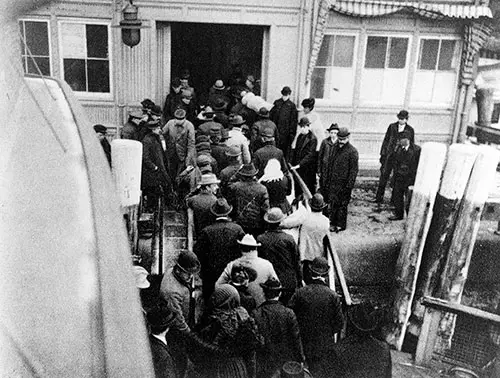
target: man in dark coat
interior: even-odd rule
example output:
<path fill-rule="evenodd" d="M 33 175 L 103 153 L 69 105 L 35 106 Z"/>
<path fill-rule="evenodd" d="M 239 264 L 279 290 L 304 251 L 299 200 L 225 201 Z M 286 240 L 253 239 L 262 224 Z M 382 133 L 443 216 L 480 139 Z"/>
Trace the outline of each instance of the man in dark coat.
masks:
<path fill-rule="evenodd" d="M 166 97 L 163 109 L 163 122 L 165 123 L 174 118 L 174 113 L 181 101 L 182 92 L 181 94 L 182 84 L 181 86 L 180 78 L 176 77 L 172 80 L 169 94 Z"/>
<path fill-rule="evenodd" d="M 242 228 L 228 217 L 233 208 L 224 198 L 219 198 L 211 207 L 211 212 L 215 219 L 214 223 L 202 229 L 198 236 L 196 243 L 194 247 L 194 251 L 198 257 L 201 263 L 201 276 L 203 283 L 203 293 L 205 300 L 208 300 L 214 289 L 215 283 L 228 263 L 236 259 L 241 256 L 239 244 L 236 242 L 242 239 L 244 232 Z"/>
<path fill-rule="evenodd" d="M 289 302 L 289 307 L 293 309 L 297 317 L 306 360 L 314 378 L 324 378 L 331 377 L 331 373 L 328 365 L 332 357 L 332 353 L 335 343 L 334 335 L 342 329 L 344 322 L 344 318 L 342 313 L 340 300 L 337 294 L 326 285 L 326 277 L 330 268 L 325 258 L 321 257 L 317 257 L 312 262 L 310 266 L 311 276 L 311 282 L 304 287 L 298 289 Z"/>
<path fill-rule="evenodd" d="M 268 260 L 272 263 L 278 277 L 283 286 L 283 290 L 281 298 L 282 302 L 285 306 L 297 288 L 301 286 L 302 276 L 298 246 L 293 237 L 279 228 L 279 224 L 286 217 L 280 208 L 275 207 L 268 210 L 268 212 L 264 215 L 264 219 L 268 226 L 268 230 L 257 237 L 257 241 L 262 244 L 259 250 L 260 257 Z"/>
<path fill-rule="evenodd" d="M 270 112 L 270 118 L 277 126 L 279 138 L 279 144 L 276 146 L 283 151 L 286 159 L 289 159 L 290 155 L 292 141 L 294 140 L 296 133 L 296 126 L 298 122 L 298 112 L 295 104 L 290 99 L 291 91 L 290 87 L 286 86 L 281 90 L 282 98 L 274 101 L 274 105 Z"/>
<path fill-rule="evenodd" d="M 193 210 L 194 222 L 195 230 L 196 234 L 199 234 L 203 228 L 213 223 L 213 219 L 211 211 L 212 205 L 216 202 L 217 198 L 215 194 L 217 191 L 220 180 L 212 173 L 202 175 L 201 180 L 199 183 L 200 187 L 199 193 L 187 198 L 187 206 Z"/>
<path fill-rule="evenodd" d="M 263 217 L 269 208 L 269 195 L 266 187 L 257 181 L 255 177 L 258 172 L 252 163 L 243 165 L 238 172 L 239 181 L 230 184 L 228 189 L 229 201 L 234 207 L 236 222 L 241 225 L 245 232 L 256 236 L 263 232 L 264 224 Z"/>
<path fill-rule="evenodd" d="M 109 165 L 111 168 L 111 146 L 109 142 L 106 137 L 107 133 L 107 128 L 103 125 L 99 124 L 95 124 L 93 128 L 97 135 L 104 152 Z"/>
<path fill-rule="evenodd" d="M 310 120 L 306 117 L 302 117 L 299 122 L 299 130 L 300 134 L 297 138 L 295 149 L 292 152 L 292 160 L 291 158 L 292 169 L 296 169 L 311 193 L 315 193 L 316 181 L 317 159 L 317 153 L 316 149 L 317 145 L 317 139 L 311 131 L 310 128 Z M 302 193 L 298 183 L 295 187 L 296 196 Z"/>
<path fill-rule="evenodd" d="M 284 157 L 283 151 L 277 147 L 276 147 L 272 129 L 270 128 L 266 128 L 261 132 L 262 147 L 255 151 L 253 159 L 253 163 L 259 172 L 257 176 L 259 178 L 263 175 L 265 167 L 270 159 L 277 159 L 280 163 L 282 172 L 287 173 L 288 171 Z"/>
<path fill-rule="evenodd" d="M 410 143 L 414 145 L 414 130 L 407 122 L 410 114 L 405 110 L 401 110 L 397 115 L 398 121 L 390 124 L 387 129 L 380 151 L 380 163 L 381 163 L 379 183 L 376 195 L 375 202 L 382 204 L 386 186 L 392 171 L 393 165 L 392 157 L 396 148 L 400 143 L 402 133 L 407 132 L 409 137 Z"/>
<path fill-rule="evenodd" d="M 228 166 L 221 171 L 219 176 L 221 181 L 220 186 L 222 195 L 227 197 L 229 184 L 237 181 L 237 173 L 242 166 L 242 155 L 240 150 L 236 147 L 232 146 L 226 152 Z"/>
<path fill-rule="evenodd" d="M 330 231 L 335 232 L 339 232 L 346 229 L 347 221 L 347 208 L 351 198 L 351 193 L 355 183 L 358 172 L 358 164 L 359 156 L 356 148 L 349 143 L 349 132 L 347 128 L 341 127 L 337 135 L 338 139 L 333 148 L 331 160 L 327 174 L 330 181 L 325 183 L 325 190 L 329 190 L 329 196 L 330 212 L 329 216 L 330 220 Z"/>
<path fill-rule="evenodd" d="M 161 300 L 156 306 L 149 310 L 146 316 L 151 332 L 149 338 L 154 369 L 156 378 L 178 378 L 172 355 L 171 347 L 166 339 L 166 335 L 170 328 L 175 323 L 175 315 L 170 309 L 164 300 Z"/>
<path fill-rule="evenodd" d="M 170 195 L 172 191 L 172 183 L 165 164 L 165 157 L 160 138 L 161 131 L 160 126 L 159 119 L 148 122 L 146 125 L 148 132 L 142 140 L 143 147 L 142 164 L 142 172 L 141 187 L 143 194 L 147 197 L 146 208 L 155 208 L 159 196 L 163 193 Z"/>
<path fill-rule="evenodd" d="M 319 190 L 319 191 L 323 196 L 325 202 L 329 203 L 329 193 L 328 184 L 331 179 L 331 173 L 330 165 L 332 160 L 334 148 L 335 144 L 337 140 L 337 136 L 339 129 L 339 124 L 333 123 L 328 130 L 329 134 L 329 137 L 323 140 L 319 149 L 318 162 Z"/>
<path fill-rule="evenodd" d="M 410 142 L 411 135 L 407 132 L 402 132 L 399 146 L 397 146 L 392 159 L 394 180 L 393 195 L 395 210 L 395 216 L 388 219 L 393 220 L 402 220 L 404 217 L 405 207 L 407 213 L 409 209 L 409 201 L 410 203 L 408 187 L 414 184 L 417 171 L 420 154 L 420 147 Z M 405 197 L 406 199 L 406 207 L 405 204 Z"/>
<path fill-rule="evenodd" d="M 140 141 L 140 130 L 144 125 L 148 118 L 148 116 L 144 114 L 140 111 L 136 111 L 134 112 L 130 112 L 127 123 L 122 127 L 121 132 L 121 138 L 124 139 L 136 140 Z"/>
<path fill-rule="evenodd" d="M 258 150 L 263 145 L 261 138 L 264 130 L 270 129 L 275 139 L 276 143 L 279 143 L 279 137 L 277 127 L 275 123 L 270 119 L 270 113 L 264 106 L 258 111 L 259 120 L 253 123 L 251 130 L 250 149 L 254 152 Z"/>
<path fill-rule="evenodd" d="M 297 319 L 293 311 L 282 304 L 279 300 L 282 287 L 280 281 L 270 277 L 266 282 L 260 284 L 263 289 L 266 300 L 254 313 L 254 317 L 259 331 L 264 339 L 264 347 L 257 351 L 257 376 L 263 378 L 270 378 L 280 369 L 285 362 L 292 361 L 303 363 L 305 359 L 302 346 Z"/>

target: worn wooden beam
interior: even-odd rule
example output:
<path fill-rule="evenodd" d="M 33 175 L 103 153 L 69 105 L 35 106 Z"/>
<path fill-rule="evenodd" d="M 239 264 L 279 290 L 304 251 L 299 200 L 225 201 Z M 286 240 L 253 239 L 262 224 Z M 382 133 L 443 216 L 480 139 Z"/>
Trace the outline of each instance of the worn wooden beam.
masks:
<path fill-rule="evenodd" d="M 421 332 L 421 336 L 419 338 L 415 355 L 415 363 L 418 365 L 424 365 L 430 362 L 434 350 L 434 346 L 436 341 L 437 335 L 437 331 L 439 327 L 439 322 L 441 314 L 439 310 L 429 307 L 425 309 L 425 310 Z"/>
<path fill-rule="evenodd" d="M 426 297 L 422 300 L 422 304 L 426 307 L 436 309 L 442 312 L 448 312 L 454 314 L 460 314 L 468 316 L 477 318 L 490 323 L 499 324 L 500 326 L 500 315 L 488 312 L 475 308 L 458 303 L 453 303 L 445 300 L 432 297 Z"/>
<path fill-rule="evenodd" d="M 447 148 L 444 144 L 430 142 L 423 145 L 407 220 L 405 234 L 396 266 L 395 277 L 395 289 L 392 295 L 393 300 L 392 317 L 392 326 L 386 336 L 386 341 L 401 350 L 408 320 L 410 316 L 412 303 L 424 244 L 431 220 L 435 197 L 438 190 L 442 171 L 445 160 Z"/>

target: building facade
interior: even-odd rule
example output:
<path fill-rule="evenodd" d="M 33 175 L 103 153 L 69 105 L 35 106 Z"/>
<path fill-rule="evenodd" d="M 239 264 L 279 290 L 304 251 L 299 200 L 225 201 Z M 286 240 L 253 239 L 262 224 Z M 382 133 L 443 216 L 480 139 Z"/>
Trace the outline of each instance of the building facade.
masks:
<path fill-rule="evenodd" d="M 488 5 L 474 1 L 406 2 L 371 0 L 222 0 L 134 1 L 145 29 L 141 29 L 141 42 L 132 49 L 121 42 L 121 29 L 114 27 L 121 19 L 126 0 L 60 0 L 24 16 L 19 21 L 22 44 L 21 56 L 26 72 L 54 76 L 65 80 L 76 93 L 92 122 L 118 127 L 125 122 L 129 111 L 137 109 L 141 100 L 148 98 L 162 105 L 169 88 L 170 80 L 186 68 L 190 70 L 194 86 L 202 93 L 218 78 L 227 79 L 237 69 L 260 80 L 261 94 L 270 102 L 279 97 L 281 88 L 286 85 L 292 88 L 292 96 L 298 104 L 305 97 L 316 97 L 316 109 L 327 128 L 332 121 L 351 128 L 353 142 L 360 151 L 361 160 L 368 165 L 376 166 L 381 141 L 388 125 L 400 109 L 408 109 L 418 142 L 435 141 L 448 143 L 458 138 L 464 106 L 470 106 L 471 95 L 463 85 L 464 67 L 468 49 L 473 56 L 482 42 L 470 32 L 477 29 L 488 34 L 482 27 L 491 16 Z M 473 69 L 472 57 L 465 71 Z"/>

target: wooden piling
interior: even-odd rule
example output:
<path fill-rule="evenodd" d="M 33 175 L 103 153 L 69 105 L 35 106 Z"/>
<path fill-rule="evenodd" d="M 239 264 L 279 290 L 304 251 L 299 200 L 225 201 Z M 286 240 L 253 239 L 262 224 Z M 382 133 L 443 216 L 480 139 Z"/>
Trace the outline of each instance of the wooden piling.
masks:
<path fill-rule="evenodd" d="M 472 170 L 459 212 L 457 221 L 444 268 L 436 294 L 440 298 L 455 303 L 460 303 L 467 276 L 473 250 L 480 224 L 481 215 L 490 190 L 494 184 L 496 169 L 500 156 L 500 152 L 490 147 L 484 146 L 478 148 L 478 155 Z M 455 315 L 444 313 L 440 322 L 438 341 L 436 347 L 442 351 L 449 346 L 454 329 Z"/>
<path fill-rule="evenodd" d="M 426 238 L 419 271 L 413 304 L 411 323 L 408 329 L 413 335 L 419 336 L 425 309 L 421 302 L 424 297 L 435 295 L 443 269 L 457 220 L 458 210 L 470 176 L 471 171 L 477 155 L 477 147 L 472 145 L 454 144 L 450 146 L 441 182 L 440 188 L 435 200 L 432 219 L 429 232 Z"/>
<path fill-rule="evenodd" d="M 392 328 L 386 336 L 386 340 L 400 351 L 403 343 L 407 323 L 411 312 L 411 307 L 424 243 L 431 221 L 435 197 L 438 190 L 442 171 L 445 161 L 447 147 L 443 144 L 430 142 L 423 145 L 419 163 L 411 202 L 406 225 L 405 235 L 397 262 L 395 275 L 396 283 L 393 295 L 393 309 L 392 313 L 393 323 Z"/>

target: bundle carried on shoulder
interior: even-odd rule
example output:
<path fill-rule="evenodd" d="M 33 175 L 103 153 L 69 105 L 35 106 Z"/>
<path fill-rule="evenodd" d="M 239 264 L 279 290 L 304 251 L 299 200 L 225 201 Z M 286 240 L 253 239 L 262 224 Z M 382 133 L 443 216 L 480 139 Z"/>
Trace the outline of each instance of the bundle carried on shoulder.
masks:
<path fill-rule="evenodd" d="M 263 107 L 266 108 L 269 112 L 273 106 L 274 105 L 268 102 L 260 96 L 258 96 L 251 92 L 247 92 L 242 98 L 241 103 L 254 111 L 257 112 Z"/>

